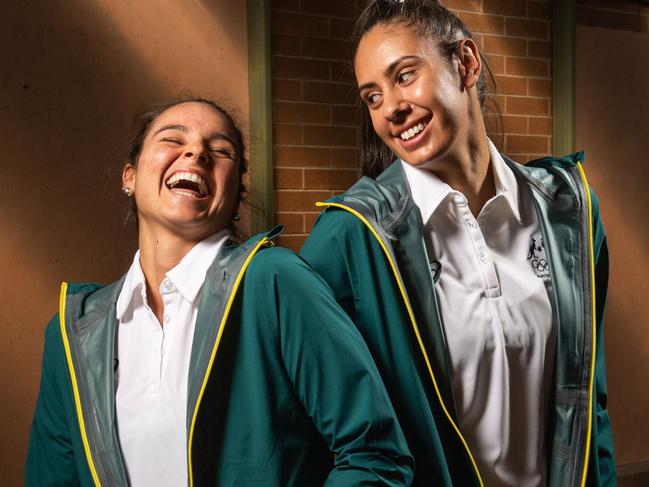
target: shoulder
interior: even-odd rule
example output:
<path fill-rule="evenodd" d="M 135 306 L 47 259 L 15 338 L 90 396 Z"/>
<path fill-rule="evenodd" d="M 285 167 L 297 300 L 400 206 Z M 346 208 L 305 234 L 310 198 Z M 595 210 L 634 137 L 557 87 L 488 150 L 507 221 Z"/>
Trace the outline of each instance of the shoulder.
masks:
<path fill-rule="evenodd" d="M 247 281 L 251 280 L 265 285 L 271 281 L 275 281 L 279 279 L 286 280 L 294 279 L 298 276 L 309 275 L 314 273 L 309 266 L 297 255 L 292 251 L 288 249 L 280 247 L 271 247 L 260 250 L 253 258 L 246 272 L 246 277 Z"/>

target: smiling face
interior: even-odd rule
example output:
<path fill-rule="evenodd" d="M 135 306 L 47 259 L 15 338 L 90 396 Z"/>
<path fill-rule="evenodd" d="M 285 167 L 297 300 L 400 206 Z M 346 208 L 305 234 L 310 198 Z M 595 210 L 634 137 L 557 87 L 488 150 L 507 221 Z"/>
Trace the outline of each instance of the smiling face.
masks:
<path fill-rule="evenodd" d="M 152 123 L 143 142 L 136 165 L 128 164 L 123 171 L 123 186 L 133 190 L 136 200 L 140 233 L 161 227 L 194 240 L 199 240 L 229 226 L 238 203 L 240 180 L 239 165 L 240 155 L 236 153 L 232 128 L 223 115 L 207 104 L 196 102 L 186 102 L 171 107 L 160 114 Z"/>
<path fill-rule="evenodd" d="M 466 137 L 473 105 L 478 104 L 477 95 L 469 91 L 475 84 L 480 67 L 479 62 L 475 63 L 474 43 L 461 42 L 459 49 L 463 54 L 452 63 L 442 55 L 432 41 L 422 38 L 411 28 L 399 23 L 376 25 L 361 38 L 355 57 L 355 72 L 361 98 L 367 105 L 374 130 L 391 151 L 404 161 L 419 167 L 433 169 L 436 163 L 455 149 L 458 140 Z"/>

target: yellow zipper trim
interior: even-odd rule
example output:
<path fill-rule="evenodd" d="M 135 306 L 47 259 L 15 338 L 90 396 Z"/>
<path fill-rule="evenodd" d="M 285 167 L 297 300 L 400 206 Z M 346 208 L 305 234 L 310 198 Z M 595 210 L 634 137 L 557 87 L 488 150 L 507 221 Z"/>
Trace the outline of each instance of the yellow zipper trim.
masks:
<path fill-rule="evenodd" d="M 467 443 L 459 429 L 454 422 L 445 405 L 437 384 L 431 365 L 417 326 L 416 321 L 404 288 L 399 277 L 398 271 L 395 264 L 392 259 L 386 246 L 376 231 L 363 215 L 357 211 L 345 205 L 337 203 L 329 203 L 317 202 L 315 206 L 322 207 L 336 207 L 347 211 L 357 217 L 367 226 L 378 242 L 384 252 L 393 272 L 410 319 L 420 348 L 422 353 L 438 399 L 445 415 L 460 439 L 470 459 L 479 481 L 481 487 L 485 487 L 475 461 Z"/>
<path fill-rule="evenodd" d="M 224 330 L 227 319 L 239 286 L 244 274 L 252 259 L 261 246 L 269 242 L 268 238 L 264 236 L 256 245 L 246 259 L 234 283 L 233 288 L 228 300 L 219 328 L 214 347 L 212 351 L 205 376 L 199 394 L 194 411 L 190 428 L 188 454 L 189 486 L 193 487 L 192 449 L 192 444 L 195 425 L 200 404 L 208 382 L 216 355 Z"/>
<path fill-rule="evenodd" d="M 65 325 L 65 304 L 67 293 L 68 283 L 64 281 L 61 285 L 59 308 L 59 316 L 60 328 L 72 385 L 74 398 L 82 441 L 89 468 L 95 485 L 101 486 L 98 475 L 91 456 L 89 443 L 88 441 L 82 412 L 81 403 L 76 376 L 73 365 L 69 343 Z"/>
<path fill-rule="evenodd" d="M 590 364 L 590 370 L 588 400 L 588 419 L 586 445 L 584 457 L 584 466 L 580 485 L 585 487 L 588 468 L 588 462 L 590 451 L 590 446 L 592 431 L 592 410 L 593 390 L 595 370 L 596 334 L 595 272 L 592 218 L 592 205 L 588 181 L 581 165 L 578 161 L 577 167 L 585 188 L 588 212 L 588 233 L 589 237 L 590 263 L 591 294 L 592 294 L 591 304 L 592 324 L 591 322 L 592 342 L 592 350 Z"/>

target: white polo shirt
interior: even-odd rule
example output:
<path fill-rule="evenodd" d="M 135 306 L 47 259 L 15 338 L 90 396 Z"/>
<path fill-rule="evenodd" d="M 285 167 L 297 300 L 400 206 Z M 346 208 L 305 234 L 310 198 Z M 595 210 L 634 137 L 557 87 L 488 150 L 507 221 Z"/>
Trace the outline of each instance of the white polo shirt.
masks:
<path fill-rule="evenodd" d="M 229 234 L 226 229 L 209 237 L 194 246 L 175 267 L 168 272 L 160 286 L 164 307 L 164 327 L 158 320 L 147 303 L 145 280 L 137 251 L 116 304 L 116 317 L 118 322 L 116 385 L 116 415 L 119 440 L 131 485 L 135 487 L 176 487 L 188 484 L 186 419 L 187 415 L 187 386 L 190 356 L 202 285 L 207 271 Z"/>
<path fill-rule="evenodd" d="M 421 212 L 429 261 L 439 261 L 441 268 L 436 289 L 447 345 L 452 384 L 460 427 L 487 486 L 537 486 L 546 484 L 547 458 L 546 429 L 554 363 L 555 330 L 550 299 L 550 274 L 537 218 L 527 188 L 521 187 L 493 144 L 488 141 L 497 194 L 484 205 L 476 220 L 469 209 L 466 198 L 428 171 L 403 164 L 412 195 Z"/>

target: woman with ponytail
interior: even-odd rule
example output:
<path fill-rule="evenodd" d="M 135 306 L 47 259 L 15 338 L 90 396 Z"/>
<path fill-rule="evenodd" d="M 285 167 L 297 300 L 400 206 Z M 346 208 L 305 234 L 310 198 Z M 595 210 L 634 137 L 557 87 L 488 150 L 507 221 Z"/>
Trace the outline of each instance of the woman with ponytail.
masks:
<path fill-rule="evenodd" d="M 582 171 L 583 153 L 544 158 L 521 166 L 500 153 L 486 134 L 484 111 L 487 99 L 486 64 L 469 29 L 454 14 L 434 0 L 375 0 L 364 10 L 355 24 L 353 64 L 361 101 L 363 178 L 346 192 L 320 205 L 325 208 L 300 254 L 325 278 L 365 339 L 381 373 L 416 463 L 414 485 L 562 486 L 614 485 L 615 477 L 612 436 L 607 410 L 602 320 L 607 287 L 607 247 L 596 198 Z"/>

